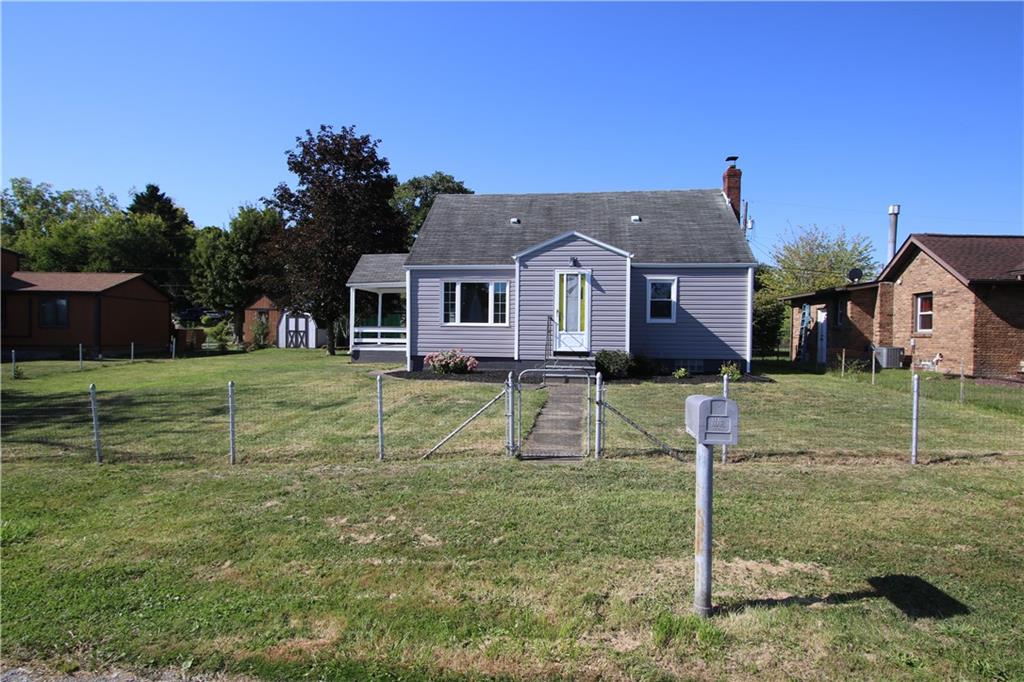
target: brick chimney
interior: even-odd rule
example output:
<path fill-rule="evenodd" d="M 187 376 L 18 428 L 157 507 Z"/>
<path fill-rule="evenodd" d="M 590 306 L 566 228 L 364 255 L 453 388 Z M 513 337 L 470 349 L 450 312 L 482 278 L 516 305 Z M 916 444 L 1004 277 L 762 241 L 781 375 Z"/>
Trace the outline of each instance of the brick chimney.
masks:
<path fill-rule="evenodd" d="M 723 175 L 723 192 L 729 201 L 737 220 L 740 221 L 741 181 L 742 171 L 736 167 L 736 161 L 739 157 L 731 156 L 726 159 L 730 164 Z"/>

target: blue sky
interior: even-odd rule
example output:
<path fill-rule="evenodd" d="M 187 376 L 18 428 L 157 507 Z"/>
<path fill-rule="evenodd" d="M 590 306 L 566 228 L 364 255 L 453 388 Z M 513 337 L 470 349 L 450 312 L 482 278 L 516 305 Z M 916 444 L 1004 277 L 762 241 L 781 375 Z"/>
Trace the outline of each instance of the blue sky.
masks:
<path fill-rule="evenodd" d="M 541 192 L 719 187 L 725 155 L 740 154 L 745 194 L 756 222 L 752 245 L 760 258 L 788 227 L 812 223 L 868 235 L 884 257 L 888 203 L 902 203 L 901 237 L 912 231 L 1022 234 L 1024 218 L 1024 4 L 973 4 L 494 4 L 4 4 L 2 8 L 2 173 L 5 186 L 16 175 L 64 188 L 102 186 L 127 202 L 129 189 L 155 181 L 202 225 L 224 225 L 240 202 L 255 202 L 288 176 L 283 156 L 306 127 L 351 124 L 376 136 L 400 179 L 444 169 L 480 192 Z"/>

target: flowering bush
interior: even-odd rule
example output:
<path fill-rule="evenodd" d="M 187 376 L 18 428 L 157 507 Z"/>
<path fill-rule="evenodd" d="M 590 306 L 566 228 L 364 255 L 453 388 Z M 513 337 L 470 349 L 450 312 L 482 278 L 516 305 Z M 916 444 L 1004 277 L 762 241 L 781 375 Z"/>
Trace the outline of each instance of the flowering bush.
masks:
<path fill-rule="evenodd" d="M 469 373 L 475 370 L 479 363 L 476 358 L 463 354 L 462 348 L 427 354 L 424 359 L 425 366 L 429 367 L 437 374 Z"/>
<path fill-rule="evenodd" d="M 731 382 L 738 380 L 742 377 L 742 373 L 738 366 L 735 362 L 722 363 L 720 370 L 720 376 L 729 376 Z"/>

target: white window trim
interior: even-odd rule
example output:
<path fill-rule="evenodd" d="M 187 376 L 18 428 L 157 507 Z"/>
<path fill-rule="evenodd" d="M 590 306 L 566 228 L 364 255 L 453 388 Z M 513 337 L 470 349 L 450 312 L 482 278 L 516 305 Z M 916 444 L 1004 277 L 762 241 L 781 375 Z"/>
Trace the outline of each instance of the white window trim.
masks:
<path fill-rule="evenodd" d="M 676 310 L 678 306 L 678 277 L 665 275 L 645 275 L 646 282 L 645 307 L 645 316 L 647 324 L 674 324 L 676 321 Z M 651 296 L 651 284 L 658 282 L 671 282 L 671 314 L 670 318 L 652 318 L 650 306 L 652 301 Z"/>
<path fill-rule="evenodd" d="M 934 327 L 934 322 L 935 318 L 934 311 L 934 296 L 933 292 L 922 292 L 914 295 L 914 306 L 915 310 L 914 329 L 914 333 L 919 334 L 932 334 Z M 932 302 L 932 310 L 928 312 L 921 312 L 921 302 L 924 297 L 929 297 Z M 922 329 L 920 324 L 922 315 L 930 316 L 931 320 L 931 327 L 928 329 Z"/>
<path fill-rule="evenodd" d="M 506 280 L 483 280 L 444 280 L 440 282 L 440 324 L 445 327 L 510 327 L 510 283 Z M 498 323 L 492 321 L 486 322 L 461 322 L 461 289 L 463 284 L 483 284 L 488 286 L 488 320 L 494 320 L 495 284 L 505 284 L 505 321 Z M 444 317 L 444 291 L 445 285 L 450 283 L 455 285 L 455 322 L 445 322 Z"/>

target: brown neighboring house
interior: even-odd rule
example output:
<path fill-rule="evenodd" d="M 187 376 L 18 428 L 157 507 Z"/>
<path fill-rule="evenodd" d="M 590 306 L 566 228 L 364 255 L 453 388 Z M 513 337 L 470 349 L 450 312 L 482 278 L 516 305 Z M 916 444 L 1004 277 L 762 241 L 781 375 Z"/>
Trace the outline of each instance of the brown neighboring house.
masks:
<path fill-rule="evenodd" d="M 5 357 L 14 349 L 21 357 L 76 355 L 79 343 L 90 356 L 126 353 L 133 342 L 137 354 L 167 350 L 172 330 L 170 297 L 142 273 L 100 273 L 36 272 L 19 270 L 19 255 L 12 251 L 2 248 L 2 341 Z"/>
<path fill-rule="evenodd" d="M 966 374 L 977 376 L 1020 376 L 1024 368 L 1024 236 L 949 235 L 924 233 L 910 235 L 875 281 L 847 285 L 786 298 L 791 303 L 791 359 L 821 363 L 834 362 L 845 348 L 847 358 L 870 359 L 873 347 L 902 347 L 909 363 L 946 372 L 959 372 L 961 361 Z M 806 314 L 809 324 L 803 329 L 802 320 Z"/>

